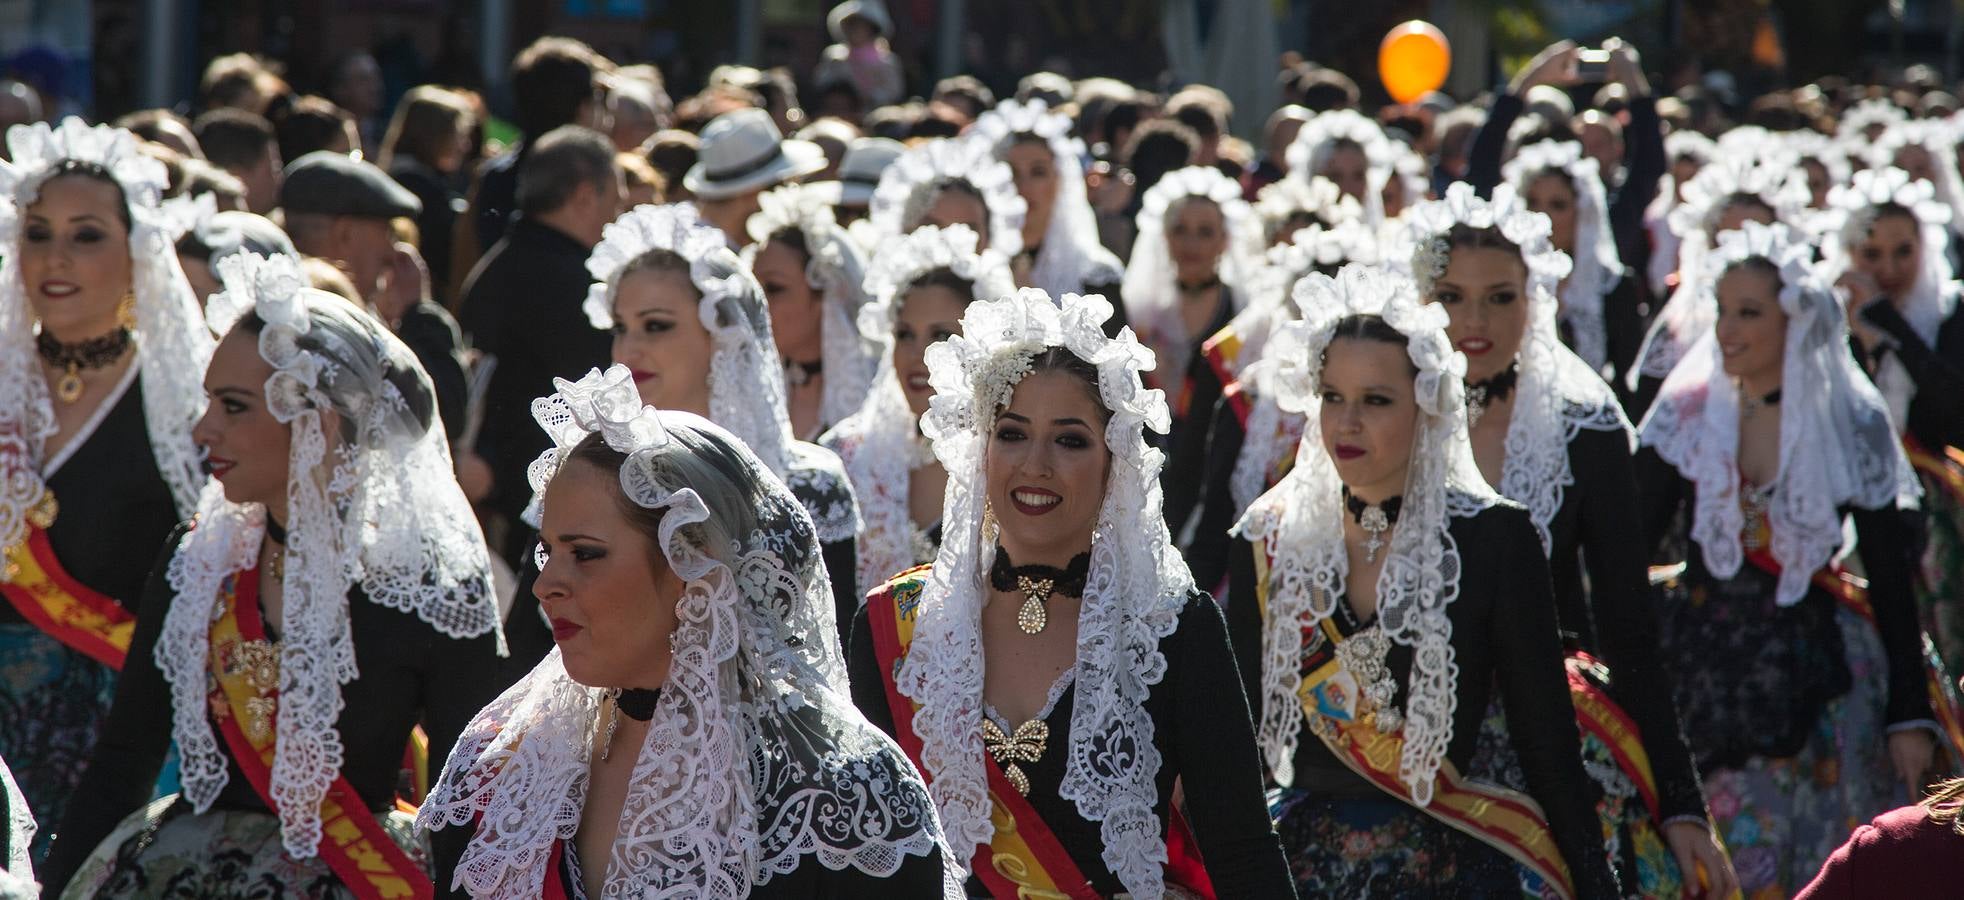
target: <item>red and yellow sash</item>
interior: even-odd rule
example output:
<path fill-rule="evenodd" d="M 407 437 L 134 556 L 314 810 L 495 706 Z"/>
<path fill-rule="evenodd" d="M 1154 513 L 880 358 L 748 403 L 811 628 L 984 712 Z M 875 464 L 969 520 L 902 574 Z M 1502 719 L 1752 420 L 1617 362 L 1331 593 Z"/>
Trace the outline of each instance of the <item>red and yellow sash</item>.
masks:
<path fill-rule="evenodd" d="M 1398 775 L 1404 740 L 1401 732 L 1381 733 L 1375 725 L 1376 710 L 1368 707 L 1360 686 L 1339 661 L 1333 648 L 1344 639 L 1333 620 L 1325 619 L 1319 625 L 1324 641 L 1306 657 L 1298 698 L 1311 729 L 1341 763 L 1392 797 L 1411 804 L 1410 790 Z M 1563 898 L 1576 896 L 1569 869 L 1560 853 L 1542 810 L 1530 796 L 1509 789 L 1464 779 L 1450 760 L 1443 760 L 1434 779 L 1431 803 L 1413 807 L 1501 852 L 1532 871 Z M 1257 598 L 1264 621 L 1267 616 L 1267 554 L 1258 547 L 1255 556 L 1257 567 Z"/>
<path fill-rule="evenodd" d="M 1914 469 L 1926 478 L 1926 482 L 1943 491 L 1954 506 L 1964 506 L 1964 449 L 1946 446 L 1935 452 L 1927 450 L 1913 438 L 1905 434 L 1903 441 L 1906 454 Z"/>
<path fill-rule="evenodd" d="M 1653 821 L 1661 825 L 1658 795 L 1653 771 L 1638 728 L 1625 710 L 1605 691 L 1607 667 L 1586 652 L 1574 651 L 1565 657 L 1567 680 L 1578 724 L 1584 735 L 1594 735 L 1607 747 L 1620 770 L 1631 778 Z"/>
<path fill-rule="evenodd" d="M 64 571 L 44 531 L 54 517 L 54 497 L 47 492 L 39 504 L 27 513 L 26 539 L 4 549 L 4 579 L 0 579 L 0 592 L 25 619 L 66 646 L 120 672 L 132 640 L 135 622 L 133 614 L 112 598 L 89 589 Z"/>
<path fill-rule="evenodd" d="M 985 754 L 994 829 L 992 843 L 976 848 L 972 869 L 994 896 L 1008 900 L 1092 900 L 1101 896 L 1027 799 L 1013 787 L 997 763 Z M 896 741 L 931 782 L 932 776 L 921 761 L 922 743 L 910 724 L 918 705 L 899 691 L 895 677 L 911 642 L 928 566 L 921 566 L 902 573 L 868 596 L 868 608 L 876 654 L 894 721 Z M 1167 881 L 1210 899 L 1215 896 L 1191 833 L 1177 809 L 1169 821 Z"/>
<path fill-rule="evenodd" d="M 210 662 L 215 685 L 209 697 L 212 715 L 242 773 L 269 808 L 278 809 L 270 793 L 271 768 L 274 761 L 279 672 L 278 646 L 267 639 L 258 611 L 258 570 L 249 570 L 230 577 L 223 589 L 223 615 L 213 623 L 210 633 Z M 322 836 L 319 855 L 360 900 L 428 900 L 434 893 L 430 876 L 391 839 L 343 775 L 335 779 L 321 803 Z"/>

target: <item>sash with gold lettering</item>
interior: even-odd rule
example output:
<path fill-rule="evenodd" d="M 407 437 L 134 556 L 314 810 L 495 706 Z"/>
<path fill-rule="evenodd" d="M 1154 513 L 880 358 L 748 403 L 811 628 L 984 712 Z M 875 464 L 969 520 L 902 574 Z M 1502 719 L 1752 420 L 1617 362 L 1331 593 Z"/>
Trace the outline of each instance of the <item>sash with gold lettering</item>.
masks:
<path fill-rule="evenodd" d="M 1377 731 L 1375 714 L 1354 676 L 1340 663 L 1334 648 L 1346 638 L 1332 619 L 1317 624 L 1322 640 L 1311 640 L 1297 696 L 1310 729 L 1341 763 L 1395 799 L 1412 804 L 1409 787 L 1399 778 L 1399 765 L 1404 743 L 1401 730 L 1388 734 Z M 1571 877 L 1541 808 L 1531 797 L 1513 790 L 1464 778 L 1450 760 L 1442 760 L 1434 781 L 1431 803 L 1413 808 L 1492 847 L 1528 869 L 1564 898 L 1576 897 Z M 1264 620 L 1267 615 L 1267 555 L 1257 546 L 1257 598 Z"/>
<path fill-rule="evenodd" d="M 976 847 L 972 869 L 995 897 L 1011 900 L 1092 900 L 1101 896 L 1021 792 L 1016 789 L 994 759 L 984 753 L 995 833 L 990 845 Z M 911 640 L 928 566 L 922 566 L 902 573 L 868 596 L 867 611 L 898 743 L 930 782 L 933 778 L 921 761 L 922 742 L 912 729 L 912 717 L 918 705 L 899 691 L 896 676 Z M 1210 900 L 1215 896 L 1190 829 L 1176 808 L 1170 816 L 1167 838 L 1168 856 L 1166 882 Z"/>
<path fill-rule="evenodd" d="M 214 685 L 210 695 L 211 714 L 242 773 L 269 808 L 277 808 L 270 794 L 271 768 L 274 760 L 279 673 L 279 647 L 267 639 L 259 613 L 257 569 L 231 575 L 221 589 L 223 612 L 210 629 L 210 659 Z M 387 834 L 343 775 L 333 781 L 321 803 L 322 840 L 317 851 L 330 868 L 360 900 L 428 900 L 434 893 L 430 876 Z"/>
<path fill-rule="evenodd" d="M 25 516 L 26 538 L 4 549 L 4 579 L 0 579 L 0 592 L 25 619 L 66 646 L 120 672 L 133 637 L 134 615 L 111 597 L 92 591 L 68 574 L 57 559 L 45 531 L 57 515 L 54 494 L 45 491 L 41 499 Z"/>

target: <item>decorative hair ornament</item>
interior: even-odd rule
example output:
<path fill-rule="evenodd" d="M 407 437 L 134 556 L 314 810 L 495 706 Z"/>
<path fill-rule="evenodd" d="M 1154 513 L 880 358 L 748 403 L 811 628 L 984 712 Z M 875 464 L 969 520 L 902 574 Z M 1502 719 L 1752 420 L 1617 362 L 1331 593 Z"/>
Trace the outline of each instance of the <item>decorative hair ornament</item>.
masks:
<path fill-rule="evenodd" d="M 988 215 L 988 247 L 1008 258 L 1023 250 L 1021 230 L 1028 205 L 1016 190 L 1010 166 L 993 158 L 989 145 L 965 138 L 937 138 L 907 150 L 884 171 L 869 206 L 868 219 L 886 236 L 900 235 L 917 227 L 936 194 L 952 181 L 966 183 L 981 198 Z"/>
<path fill-rule="evenodd" d="M 864 339 L 884 345 L 892 339 L 890 333 L 904 291 L 920 277 L 944 268 L 972 285 L 970 301 L 979 301 L 1008 296 L 1016 291 L 1006 258 L 992 250 L 977 252 L 978 236 L 964 224 L 942 228 L 929 225 L 883 241 L 866 276 L 865 287 L 871 301 L 861 309 L 858 325 Z"/>
<path fill-rule="evenodd" d="M 1422 415 L 1396 525 L 1378 582 L 1378 626 L 1389 641 L 1415 649 L 1405 709 L 1382 708 L 1376 722 L 1383 730 L 1404 729 L 1399 773 L 1418 805 L 1430 803 L 1433 782 L 1451 738 L 1457 674 L 1447 610 L 1457 595 L 1458 550 L 1448 529 L 1450 518 L 1474 514 L 1499 500 L 1475 467 L 1467 437 L 1463 383 L 1466 362 L 1445 336 L 1447 313 L 1435 304 L 1422 304 L 1410 280 L 1364 266 L 1349 266 L 1335 278 L 1313 273 L 1297 284 L 1298 303 L 1308 318 L 1281 328 L 1263 364 L 1273 367 L 1272 385 L 1280 408 L 1306 417 L 1296 467 L 1278 484 L 1255 501 L 1234 530 L 1271 554 L 1269 615 L 1264 627 L 1258 742 L 1273 776 L 1286 785 L 1292 781 L 1294 752 L 1303 716 L 1297 697 L 1304 638 L 1317 622 L 1334 614 L 1348 566 L 1343 529 L 1343 486 L 1323 448 L 1318 414 L 1324 358 L 1339 322 L 1352 315 L 1376 315 L 1407 338 L 1407 357 L 1417 370 L 1413 390 Z"/>
<path fill-rule="evenodd" d="M 1908 113 L 1887 98 L 1876 97 L 1860 101 L 1843 113 L 1836 128 L 1836 137 L 1846 146 L 1853 147 L 1868 140 L 1867 130 L 1872 127 L 1888 128 L 1908 120 Z"/>
<path fill-rule="evenodd" d="M 1227 236 L 1227 247 L 1219 260 L 1218 277 L 1230 290 L 1244 291 L 1260 256 L 1261 227 L 1251 207 L 1242 197 L 1239 185 L 1214 167 L 1190 166 L 1167 173 L 1145 193 L 1135 220 L 1137 235 L 1121 289 L 1130 324 L 1162 353 L 1181 341 L 1203 339 L 1206 335 L 1186 335 L 1178 310 L 1177 270 L 1172 260 L 1166 234 L 1168 212 L 1189 198 L 1207 199 L 1220 211 Z M 1245 304 L 1245 294 L 1236 301 Z"/>
<path fill-rule="evenodd" d="M 1309 214 L 1323 224 L 1330 225 L 1354 220 L 1361 221 L 1365 218 L 1364 210 L 1357 200 L 1344 194 L 1334 182 L 1318 174 L 1306 178 L 1285 177 L 1263 187 L 1257 194 L 1255 209 L 1263 224 L 1265 232 L 1272 238 L 1294 217 L 1301 214 Z"/>
<path fill-rule="evenodd" d="M 1159 642 L 1173 631 L 1194 585 L 1161 517 L 1158 481 L 1162 453 L 1146 444 L 1144 429 L 1166 430 L 1170 417 L 1160 390 L 1143 388 L 1139 375 L 1153 366 L 1152 354 L 1122 328 L 1114 340 L 1101 330 L 1112 309 L 1102 297 L 1067 295 L 1055 302 L 1042 290 L 1025 289 L 1014 295 L 970 305 L 960 335 L 929 347 L 927 360 L 936 392 L 923 425 L 949 475 L 949 489 L 943 511 L 944 539 L 920 600 L 915 641 L 895 680 L 901 693 L 921 704 L 914 725 L 923 742 L 921 758 L 957 860 L 967 867 L 974 847 L 993 835 L 981 736 L 982 676 L 979 616 L 995 544 L 983 536 L 983 453 L 1009 379 L 1040 348 L 1062 347 L 1097 370 L 1100 401 L 1112 415 L 1103 428 L 1112 463 L 1093 539 L 1089 575 L 1079 618 L 1071 733 L 1059 794 L 1089 821 L 1098 822 L 1103 844 L 1101 857 L 1131 895 L 1159 896 L 1163 890 L 1164 826 L 1154 813 L 1161 760 L 1145 701 L 1166 670 Z M 1107 750 L 1128 747 L 1126 765 L 1112 766 Z"/>

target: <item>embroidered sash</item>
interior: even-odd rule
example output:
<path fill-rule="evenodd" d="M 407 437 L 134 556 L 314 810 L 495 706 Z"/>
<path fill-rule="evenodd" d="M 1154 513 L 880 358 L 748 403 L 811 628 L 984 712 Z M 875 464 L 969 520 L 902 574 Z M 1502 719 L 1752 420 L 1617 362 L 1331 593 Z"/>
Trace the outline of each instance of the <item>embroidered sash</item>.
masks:
<path fill-rule="evenodd" d="M 976 848 L 972 869 L 994 896 L 1006 900 L 1094 900 L 1101 896 L 1027 799 L 1013 787 L 999 765 L 984 753 L 991 802 L 992 843 Z M 912 716 L 919 705 L 899 691 L 896 677 L 913 636 L 927 565 L 905 571 L 869 595 L 867 606 L 874 643 L 898 743 L 930 782 L 933 778 L 921 759 L 922 741 L 912 728 Z M 1166 880 L 1210 900 L 1215 896 L 1193 836 L 1176 808 L 1169 818 Z"/>
<path fill-rule="evenodd" d="M 1304 662 L 1302 683 L 1297 696 L 1310 729 L 1341 763 L 1390 796 L 1412 805 L 1411 793 L 1398 774 L 1404 742 L 1401 729 L 1388 735 L 1375 728 L 1376 712 L 1363 697 L 1362 687 L 1338 659 L 1334 648 L 1345 639 L 1331 618 L 1317 623 L 1323 640 L 1313 642 Z M 1450 760 L 1443 760 L 1434 779 L 1431 803 L 1413 808 L 1492 847 L 1532 871 L 1563 898 L 1576 897 L 1571 877 L 1541 808 L 1529 795 L 1463 778 Z M 1255 547 L 1257 598 L 1263 620 L 1267 618 L 1268 557 L 1260 546 Z"/>
<path fill-rule="evenodd" d="M 210 657 L 214 685 L 209 697 L 212 716 L 242 773 L 269 808 L 277 809 L 270 792 L 271 767 L 274 762 L 279 673 L 278 646 L 267 639 L 258 609 L 258 571 L 250 570 L 230 576 L 222 589 L 223 613 L 211 626 Z M 344 776 L 337 776 L 321 803 L 322 837 L 318 854 L 360 900 L 429 900 L 435 892 L 429 875 L 390 838 Z"/>
<path fill-rule="evenodd" d="M 1926 449 L 1912 437 L 1905 434 L 1903 441 L 1906 454 L 1913 468 L 1924 477 L 1924 482 L 1944 492 L 1952 505 L 1964 505 L 1964 449 L 1946 446 L 1935 453 Z"/>
<path fill-rule="evenodd" d="M 0 579 L 0 593 L 28 621 L 64 645 L 120 672 L 134 632 L 134 615 L 114 599 L 87 588 L 67 573 L 58 560 L 44 531 L 55 516 L 54 496 L 48 492 L 27 516 L 25 539 L 4 549 L 4 579 Z"/>

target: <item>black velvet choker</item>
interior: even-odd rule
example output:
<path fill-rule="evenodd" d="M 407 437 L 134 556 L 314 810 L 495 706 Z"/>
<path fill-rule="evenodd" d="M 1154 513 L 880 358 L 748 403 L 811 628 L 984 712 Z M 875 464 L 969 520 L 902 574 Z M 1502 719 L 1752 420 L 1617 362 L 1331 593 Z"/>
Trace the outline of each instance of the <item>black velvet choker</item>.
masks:
<path fill-rule="evenodd" d="M 791 360 L 783 360 L 784 368 L 787 384 L 794 386 L 801 386 L 807 384 L 814 378 L 822 374 L 823 368 L 822 360 L 807 362 Z"/>
<path fill-rule="evenodd" d="M 634 720 L 645 722 L 651 720 L 660 697 L 660 689 L 619 689 L 614 698 L 615 704 L 621 713 Z"/>
<path fill-rule="evenodd" d="M 1086 586 L 1090 556 L 1088 552 L 1077 554 L 1064 569 L 1041 565 L 1015 566 L 1004 549 L 998 544 L 990 572 L 991 585 L 1000 592 L 1018 591 L 1026 597 L 1018 615 L 1018 627 L 1028 634 L 1039 634 L 1047 624 L 1046 601 L 1055 594 L 1081 597 Z"/>
<path fill-rule="evenodd" d="M 1217 275 L 1197 283 L 1190 283 L 1176 281 L 1176 286 L 1181 294 L 1195 294 L 1213 288 L 1219 287 L 1223 283 Z"/>
<path fill-rule="evenodd" d="M 85 386 L 80 376 L 81 371 L 101 368 L 112 364 L 122 357 L 132 342 L 132 330 L 121 327 L 107 334 L 73 343 L 63 343 L 43 329 L 36 334 L 37 353 L 50 365 L 63 370 L 55 385 L 55 397 L 65 403 L 73 403 L 82 396 Z"/>
<path fill-rule="evenodd" d="M 265 537 L 276 544 L 285 545 L 287 537 L 287 532 L 283 525 L 268 515 L 265 522 Z"/>
<path fill-rule="evenodd" d="M 1758 398 L 1750 397 L 1742 398 L 1740 411 L 1742 418 L 1751 418 L 1766 407 L 1779 405 L 1782 395 L 1782 388 L 1777 388 Z"/>
<path fill-rule="evenodd" d="M 1383 536 L 1397 521 L 1402 505 L 1402 496 L 1392 496 L 1375 505 L 1369 504 L 1352 494 L 1346 485 L 1342 490 L 1342 497 L 1348 513 L 1368 535 L 1366 546 L 1366 562 L 1374 562 L 1378 552 L 1385 544 Z"/>
<path fill-rule="evenodd" d="M 1469 427 L 1476 425 L 1488 405 L 1506 399 L 1518 384 L 1519 366 L 1516 361 L 1499 373 L 1477 382 L 1465 382 L 1465 388 Z"/>

